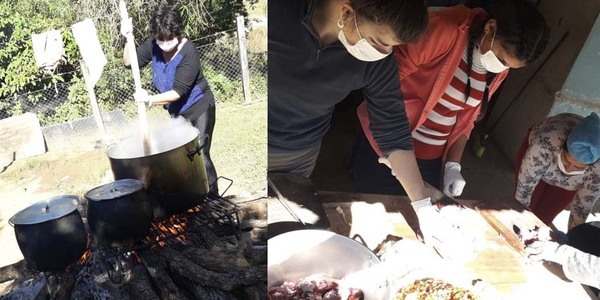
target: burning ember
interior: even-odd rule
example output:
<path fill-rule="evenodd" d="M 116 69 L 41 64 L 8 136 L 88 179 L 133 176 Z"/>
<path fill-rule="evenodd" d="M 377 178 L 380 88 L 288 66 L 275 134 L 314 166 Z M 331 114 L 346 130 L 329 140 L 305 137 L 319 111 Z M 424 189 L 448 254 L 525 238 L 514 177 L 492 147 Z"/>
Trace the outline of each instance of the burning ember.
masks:
<path fill-rule="evenodd" d="M 78 262 L 76 262 L 76 265 L 84 265 L 88 260 L 91 254 L 90 250 L 89 246 Z"/>
<path fill-rule="evenodd" d="M 189 216 L 180 216 L 176 215 L 164 220 L 154 220 L 151 224 L 150 233 L 146 239 L 146 243 L 150 245 L 154 244 L 153 247 L 159 246 L 163 248 L 166 244 L 166 241 L 172 240 L 185 246 L 187 243 L 186 229 L 188 225 Z"/>

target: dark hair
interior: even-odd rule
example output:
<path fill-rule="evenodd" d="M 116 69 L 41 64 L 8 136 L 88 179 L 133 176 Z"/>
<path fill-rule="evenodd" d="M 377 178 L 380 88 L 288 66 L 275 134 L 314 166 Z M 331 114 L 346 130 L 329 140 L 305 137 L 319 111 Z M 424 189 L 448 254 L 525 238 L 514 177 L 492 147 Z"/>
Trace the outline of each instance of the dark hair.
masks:
<path fill-rule="evenodd" d="M 150 23 L 150 28 L 151 34 L 154 38 L 163 40 L 175 36 L 180 36 L 183 27 L 181 18 L 179 13 L 175 9 L 170 6 L 166 4 L 160 4 L 154 11 L 151 18 Z"/>
<path fill-rule="evenodd" d="M 486 23 L 492 18 L 496 20 L 496 32 L 495 39 L 501 40 L 503 44 L 515 57 L 526 64 L 530 63 L 541 56 L 547 45 L 549 37 L 549 29 L 541 13 L 534 7 L 532 3 L 526 0 L 504 0 L 489 9 L 489 15 L 476 17 L 473 21 L 470 27 L 468 44 L 467 49 L 467 81 L 465 91 L 466 99 L 468 100 L 471 88 L 470 81 L 470 75 L 472 68 L 472 57 L 475 44 L 480 36 L 483 34 Z M 489 101 L 489 86 L 495 77 L 495 73 L 487 72 L 485 89 L 481 105 L 480 113 L 476 122 L 481 121 L 485 115 Z"/>
<path fill-rule="evenodd" d="M 408 43 L 417 39 L 426 29 L 428 22 L 428 16 L 427 9 L 423 0 L 349 0 L 358 17 L 377 24 L 387 25 L 391 27 L 397 38 L 404 43 Z"/>
<path fill-rule="evenodd" d="M 537 9 L 531 1 L 525 0 L 505 0 L 498 1 L 496 5 L 490 7 L 488 11 L 491 18 L 496 19 L 496 34 L 495 38 L 502 41 L 503 46 L 509 50 L 518 59 L 526 64 L 528 64 L 539 58 L 544 51 L 548 43 L 550 31 L 543 16 Z"/>

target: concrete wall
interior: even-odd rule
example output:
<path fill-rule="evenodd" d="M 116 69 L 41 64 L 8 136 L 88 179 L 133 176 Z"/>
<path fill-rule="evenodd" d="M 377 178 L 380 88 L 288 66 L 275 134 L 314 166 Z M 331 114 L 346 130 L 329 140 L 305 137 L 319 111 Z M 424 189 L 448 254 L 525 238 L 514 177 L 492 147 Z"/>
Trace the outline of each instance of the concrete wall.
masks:
<path fill-rule="evenodd" d="M 545 53 L 534 63 L 526 67 L 511 71 L 500 93 L 495 107 L 488 118 L 487 126 L 491 127 L 499 120 L 491 135 L 506 156 L 513 162 L 525 135 L 531 125 L 544 119 L 549 113 L 553 105 L 556 93 L 561 90 L 593 26 L 596 22 L 600 8 L 600 0 L 573 1 L 553 0 L 540 0 L 539 9 L 544 15 L 551 30 L 551 36 Z M 557 47 L 558 42 L 567 34 L 562 44 Z M 557 48 L 553 54 L 549 55 L 553 48 Z M 504 116 L 500 118 L 501 113 L 506 110 Z M 600 80 L 595 86 L 600 86 Z"/>
<path fill-rule="evenodd" d="M 550 115 L 553 115 L 564 112 L 570 112 L 580 114 L 584 116 L 589 115 L 590 111 L 600 112 L 600 18 L 598 18 L 590 34 L 560 92 L 556 98 L 555 102 L 550 111 Z"/>

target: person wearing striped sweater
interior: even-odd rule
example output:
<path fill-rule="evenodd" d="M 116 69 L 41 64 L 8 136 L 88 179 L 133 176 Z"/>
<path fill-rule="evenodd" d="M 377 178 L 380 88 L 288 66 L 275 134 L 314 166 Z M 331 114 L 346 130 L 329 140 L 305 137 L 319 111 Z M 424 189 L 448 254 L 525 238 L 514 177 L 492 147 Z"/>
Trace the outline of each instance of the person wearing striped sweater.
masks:
<path fill-rule="evenodd" d="M 522 68 L 541 56 L 548 42 L 549 29 L 542 15 L 530 2 L 519 0 L 506 0 L 486 11 L 480 8 L 471 9 L 461 5 L 429 12 L 430 21 L 427 30 L 417 42 L 395 47 L 394 53 L 399 67 L 399 76 L 407 114 L 410 123 L 418 165 L 423 179 L 434 187 L 442 189 L 449 197 L 460 196 L 466 183 L 461 174 L 461 158 L 467 141 L 476 121 L 484 115 L 490 98 L 506 77 L 510 68 Z M 352 171 L 356 192 L 405 195 L 404 189 L 393 179 L 371 134 L 369 117 L 363 102 L 357 110 L 362 129 L 358 133 L 353 155 Z"/>

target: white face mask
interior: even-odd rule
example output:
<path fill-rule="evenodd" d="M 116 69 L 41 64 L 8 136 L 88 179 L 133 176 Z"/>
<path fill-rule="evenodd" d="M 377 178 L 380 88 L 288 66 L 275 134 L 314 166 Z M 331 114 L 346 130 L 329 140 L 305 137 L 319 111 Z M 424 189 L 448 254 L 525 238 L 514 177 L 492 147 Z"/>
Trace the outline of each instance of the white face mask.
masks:
<path fill-rule="evenodd" d="M 354 16 L 354 23 L 360 39 L 355 45 L 350 45 L 342 29 L 343 29 L 344 25 L 342 19 L 338 20 L 338 26 L 340 30 L 338 37 L 340 41 L 345 47 L 349 53 L 359 60 L 364 61 L 370 62 L 380 60 L 391 54 L 392 50 L 388 53 L 382 53 L 380 52 L 367 42 L 367 40 L 362 37 L 358 29 L 356 18 L 356 13 Z"/>
<path fill-rule="evenodd" d="M 177 37 L 174 38 L 174 39 L 167 41 L 161 41 L 157 39 L 156 42 L 159 47 L 165 52 L 169 52 L 173 50 L 178 45 L 179 41 Z"/>
<path fill-rule="evenodd" d="M 500 73 L 508 69 L 510 67 L 505 66 L 495 55 L 492 50 L 496 31 L 494 32 L 490 48 L 484 55 L 482 52 L 481 61 L 484 68 L 489 72 L 496 73 Z M 481 54 L 481 45 L 485 39 L 486 33 L 483 38 L 479 46 L 479 50 Z"/>
<path fill-rule="evenodd" d="M 558 154 L 557 163 L 559 168 L 563 174 L 572 176 L 575 175 L 582 175 L 585 173 L 585 169 L 584 171 L 577 171 L 567 172 L 562 162 L 561 153 Z"/>

